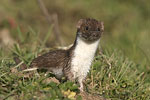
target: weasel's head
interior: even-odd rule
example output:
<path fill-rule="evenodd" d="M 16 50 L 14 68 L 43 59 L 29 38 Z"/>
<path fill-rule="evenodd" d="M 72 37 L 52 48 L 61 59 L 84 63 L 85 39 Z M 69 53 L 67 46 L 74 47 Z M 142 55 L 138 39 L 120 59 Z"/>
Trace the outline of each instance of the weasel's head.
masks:
<path fill-rule="evenodd" d="M 80 19 L 77 24 L 77 35 L 84 40 L 87 41 L 91 42 L 94 41 L 98 40 L 101 36 L 102 32 L 103 34 L 104 28 L 104 23 L 100 21 L 98 21 L 94 19 L 86 18 L 88 19 Z"/>

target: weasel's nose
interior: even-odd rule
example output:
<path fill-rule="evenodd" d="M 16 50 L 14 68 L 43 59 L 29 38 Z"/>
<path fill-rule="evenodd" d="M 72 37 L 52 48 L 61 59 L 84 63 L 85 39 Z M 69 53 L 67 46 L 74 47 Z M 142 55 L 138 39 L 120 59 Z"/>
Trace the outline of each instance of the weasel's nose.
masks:
<path fill-rule="evenodd" d="M 97 36 L 96 32 L 94 32 L 93 31 L 92 36 Z"/>

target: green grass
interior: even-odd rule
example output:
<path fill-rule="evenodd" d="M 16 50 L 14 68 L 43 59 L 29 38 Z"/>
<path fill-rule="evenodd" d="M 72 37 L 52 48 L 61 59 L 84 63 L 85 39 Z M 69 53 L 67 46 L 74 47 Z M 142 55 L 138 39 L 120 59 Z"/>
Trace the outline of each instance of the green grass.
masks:
<path fill-rule="evenodd" d="M 91 70 L 87 78 L 85 83 L 86 91 L 92 94 L 98 94 L 106 98 L 109 98 L 113 100 L 150 100 L 150 41 L 149 37 L 150 29 L 149 31 L 150 23 L 150 16 L 149 12 L 150 12 L 149 6 L 150 2 L 147 0 L 128 0 L 124 1 L 120 0 L 111 1 L 103 0 L 92 1 L 88 0 L 64 0 L 58 1 L 44 0 L 46 6 L 51 14 L 56 12 L 58 15 L 60 28 L 61 32 L 61 36 L 65 42 L 64 46 L 73 43 L 75 36 L 76 29 L 75 26 L 77 22 L 80 18 L 91 17 L 100 20 L 104 21 L 105 25 L 105 31 L 103 35 L 100 43 L 104 54 L 97 54 L 91 68 Z M 58 44 L 53 34 L 52 28 L 46 21 L 45 17 L 42 13 L 36 1 L 26 0 L 27 1 L 19 0 L 0 0 L 0 31 L 5 28 L 10 31 L 10 34 L 14 39 L 17 43 L 13 47 L 2 46 L 0 40 L 0 99 L 12 100 L 17 99 L 27 100 L 34 99 L 41 100 L 45 99 L 49 100 L 59 99 L 68 100 L 68 96 L 77 96 L 78 100 L 80 100 L 79 91 L 77 88 L 79 85 L 68 81 L 59 83 L 51 82 L 45 82 L 45 80 L 49 80 L 53 75 L 48 73 L 48 76 L 44 76 L 44 72 L 39 72 L 40 78 L 35 75 L 28 77 L 29 73 L 22 72 L 19 65 L 15 65 L 13 58 L 17 55 L 25 64 L 30 65 L 31 61 L 40 54 L 47 52 Z M 15 22 L 17 26 L 12 27 L 9 22 L 9 18 Z"/>
<path fill-rule="evenodd" d="M 51 77 L 55 77 L 53 75 L 49 74 L 48 76 L 44 76 L 44 72 L 39 72 L 40 76 L 40 77 L 36 76 L 36 74 L 29 76 L 29 73 L 23 72 L 18 69 L 22 66 L 16 65 L 13 59 L 17 54 L 22 61 L 28 65 L 29 65 L 33 58 L 35 58 L 39 53 L 48 51 L 50 49 L 46 49 L 38 36 L 38 35 L 34 36 L 33 30 L 28 34 L 33 34 L 31 35 L 27 35 L 29 39 L 30 37 L 30 41 L 26 41 L 26 39 L 19 38 L 23 40 L 19 42 L 21 43 L 21 45 L 17 44 L 13 45 L 15 46 L 11 48 L 10 49 L 6 48 L 1 49 L 0 54 L 1 54 L 0 61 L 0 98 L 8 100 L 20 99 L 24 100 L 37 99 L 43 100 L 41 99 L 48 99 L 53 100 L 57 99 L 64 100 L 68 100 L 68 95 L 71 95 L 69 94 L 65 95 L 63 91 L 74 93 L 79 99 L 80 100 L 81 97 L 79 95 L 78 84 L 77 84 L 67 81 L 59 83 L 52 82 L 50 81 L 46 82 L 43 80 L 47 80 Z M 136 67 L 143 67 L 140 65 L 138 65 L 131 61 L 126 57 L 123 55 L 122 51 L 118 50 L 114 50 L 105 48 L 103 52 L 105 52 L 103 54 L 99 54 L 96 56 L 92 66 L 85 83 L 86 91 L 92 94 L 97 94 L 102 96 L 106 98 L 110 98 L 114 100 L 149 100 L 150 98 L 150 84 L 148 81 L 147 83 L 148 77 L 148 73 L 139 71 Z M 47 34 L 44 41 L 46 42 L 47 38 Z M 20 34 L 18 38 L 21 36 L 22 37 L 21 33 L 22 34 L 19 30 Z"/>

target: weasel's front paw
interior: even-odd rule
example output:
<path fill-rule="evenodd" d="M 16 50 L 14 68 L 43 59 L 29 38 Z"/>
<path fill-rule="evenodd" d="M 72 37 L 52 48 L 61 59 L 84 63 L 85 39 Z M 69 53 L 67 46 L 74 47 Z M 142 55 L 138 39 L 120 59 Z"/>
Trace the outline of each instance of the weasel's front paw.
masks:
<path fill-rule="evenodd" d="M 80 86 L 79 88 L 80 92 L 84 92 L 83 86 Z"/>

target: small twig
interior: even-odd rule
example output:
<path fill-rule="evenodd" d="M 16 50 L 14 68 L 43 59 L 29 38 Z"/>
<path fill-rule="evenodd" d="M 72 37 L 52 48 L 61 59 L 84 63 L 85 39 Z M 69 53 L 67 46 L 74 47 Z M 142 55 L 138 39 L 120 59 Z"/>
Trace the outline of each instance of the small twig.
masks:
<path fill-rule="evenodd" d="M 58 21 L 58 15 L 57 14 L 53 14 L 52 19 L 53 17 L 54 23 L 54 32 L 56 37 L 56 41 L 57 39 L 59 43 L 62 47 L 63 43 L 63 42 L 61 38 L 60 37 L 60 31 Z"/>
<path fill-rule="evenodd" d="M 45 6 L 42 0 L 37 0 L 40 8 L 48 21 L 49 24 L 52 24 L 52 19 L 49 13 L 48 12 L 48 11 Z"/>
<path fill-rule="evenodd" d="M 2 99 L 5 100 L 9 98 L 9 97 L 14 95 L 14 93 L 18 90 L 14 90 L 12 91 L 5 97 Z"/>
<path fill-rule="evenodd" d="M 50 25 L 54 24 L 54 29 L 53 27 L 55 38 L 56 36 L 56 39 L 61 46 L 62 46 L 63 42 L 60 36 L 60 31 L 58 22 L 58 18 L 57 14 L 50 15 L 48 12 L 48 11 L 45 6 L 42 0 L 37 0 L 41 10 L 46 18 L 48 22 Z"/>

